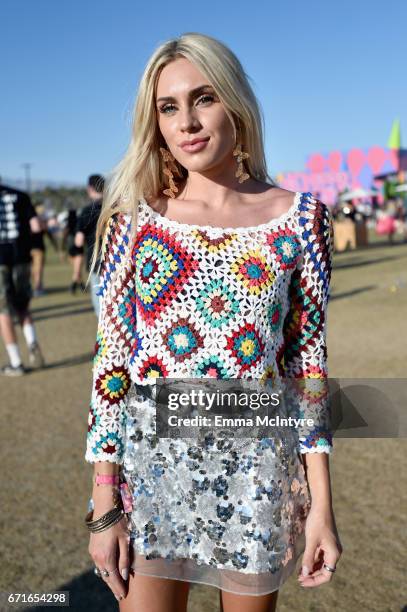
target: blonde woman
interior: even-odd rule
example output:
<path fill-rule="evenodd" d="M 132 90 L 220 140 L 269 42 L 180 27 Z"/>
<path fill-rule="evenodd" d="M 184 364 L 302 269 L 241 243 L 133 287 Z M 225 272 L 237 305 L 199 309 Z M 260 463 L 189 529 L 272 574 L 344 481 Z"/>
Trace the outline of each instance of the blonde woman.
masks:
<path fill-rule="evenodd" d="M 332 224 L 329 209 L 309 193 L 294 193 L 277 187 L 267 174 L 264 155 L 262 117 L 254 94 L 238 58 L 220 41 L 198 33 L 187 33 L 158 47 L 147 64 L 139 86 L 130 147 L 107 185 L 96 238 L 103 237 L 100 295 L 101 306 L 95 351 L 86 458 L 94 466 L 93 509 L 86 518 L 91 532 L 89 550 L 97 572 L 119 600 L 121 612 L 185 612 L 191 582 L 218 586 L 222 611 L 257 612 L 275 610 L 278 590 L 292 573 L 302 552 L 300 583 L 306 589 L 331 581 L 341 550 L 332 508 L 328 457 L 333 443 L 329 427 L 319 425 L 300 432 L 296 446 L 279 435 L 253 439 L 202 435 L 175 439 L 157 436 L 154 388 L 156 379 L 251 379 L 280 381 L 284 378 L 326 380 L 326 314 L 332 258 Z"/>

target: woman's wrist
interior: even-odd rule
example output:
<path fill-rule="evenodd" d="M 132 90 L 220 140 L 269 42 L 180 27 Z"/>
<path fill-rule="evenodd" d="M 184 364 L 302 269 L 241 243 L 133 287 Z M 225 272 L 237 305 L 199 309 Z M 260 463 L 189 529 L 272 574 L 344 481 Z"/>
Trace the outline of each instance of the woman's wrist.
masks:
<path fill-rule="evenodd" d="M 332 504 L 332 495 L 330 482 L 329 463 L 329 457 L 324 453 L 311 453 L 306 455 L 306 463 L 307 467 L 306 471 L 311 497 L 311 508 L 313 512 L 319 515 L 328 517 L 333 513 Z"/>
<path fill-rule="evenodd" d="M 311 506 L 314 510 L 319 512 L 322 513 L 328 513 L 333 511 L 332 502 L 331 504 L 330 500 L 324 499 L 312 499 L 311 502 Z"/>
<path fill-rule="evenodd" d="M 119 491 L 119 485 L 98 485 L 94 484 L 92 491 L 92 495 L 93 499 L 97 498 L 104 499 L 109 496 L 111 497 L 114 493 Z"/>
<path fill-rule="evenodd" d="M 110 462 L 96 462 L 94 465 L 94 475 L 99 474 L 104 474 L 115 475 L 119 474 L 120 469 L 120 465 L 116 463 Z"/>
<path fill-rule="evenodd" d="M 105 507 L 109 505 L 111 506 L 117 498 L 119 494 L 119 488 L 115 486 L 109 486 L 97 487 L 96 484 L 92 492 L 92 499 L 95 506 L 96 507 L 102 506 Z"/>
<path fill-rule="evenodd" d="M 312 516 L 317 517 L 321 520 L 326 521 L 332 521 L 333 517 L 333 510 L 332 503 L 326 500 L 311 500 L 311 506 L 310 511 L 314 515 Z"/>
<path fill-rule="evenodd" d="M 94 512 L 94 516 L 95 520 L 99 516 L 112 509 L 121 499 L 119 488 L 110 486 L 110 487 L 105 486 L 104 488 L 100 487 L 92 492 L 92 497 Z"/>

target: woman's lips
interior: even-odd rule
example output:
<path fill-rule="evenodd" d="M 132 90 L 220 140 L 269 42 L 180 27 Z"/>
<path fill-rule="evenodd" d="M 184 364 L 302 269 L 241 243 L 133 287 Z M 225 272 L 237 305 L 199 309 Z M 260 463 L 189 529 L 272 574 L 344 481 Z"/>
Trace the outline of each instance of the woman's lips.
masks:
<path fill-rule="evenodd" d="M 180 147 L 185 151 L 190 152 L 196 152 L 200 151 L 205 148 L 209 141 L 209 137 L 208 139 L 202 140 L 199 141 L 193 144 L 185 144 Z"/>

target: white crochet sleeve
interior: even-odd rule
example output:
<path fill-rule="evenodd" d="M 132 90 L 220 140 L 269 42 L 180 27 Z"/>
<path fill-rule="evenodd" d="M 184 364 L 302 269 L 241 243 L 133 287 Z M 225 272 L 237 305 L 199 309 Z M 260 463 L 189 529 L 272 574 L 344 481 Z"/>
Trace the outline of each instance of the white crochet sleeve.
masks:
<path fill-rule="evenodd" d="M 100 309 L 93 363 L 93 378 L 88 420 L 88 427 L 85 460 L 91 463 L 98 461 L 107 461 L 119 464 L 123 462 L 124 443 L 123 438 L 126 417 L 125 412 L 126 399 L 130 386 L 130 376 L 128 367 L 133 328 L 132 324 L 134 275 L 129 237 L 131 216 L 116 212 L 109 220 L 105 231 L 106 241 L 103 249 L 100 276 Z"/>
<path fill-rule="evenodd" d="M 289 311 L 284 322 L 284 352 L 283 357 L 285 377 L 289 380 L 289 396 L 298 417 L 311 420 L 313 424 L 305 424 L 298 429 L 298 445 L 300 453 L 313 452 L 332 452 L 332 437 L 330 425 L 330 406 L 328 382 L 326 334 L 327 322 L 327 308 L 330 295 L 330 286 L 333 252 L 333 218 L 327 205 L 309 195 L 309 198 L 303 200 L 299 217 L 302 256 L 292 275 L 289 292 Z"/>

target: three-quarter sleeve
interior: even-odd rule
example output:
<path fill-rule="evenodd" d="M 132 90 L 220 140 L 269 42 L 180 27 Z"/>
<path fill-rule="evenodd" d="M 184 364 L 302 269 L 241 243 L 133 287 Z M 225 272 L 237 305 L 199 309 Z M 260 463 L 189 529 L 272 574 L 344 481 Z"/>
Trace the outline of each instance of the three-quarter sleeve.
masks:
<path fill-rule="evenodd" d="M 330 284 L 333 254 L 333 217 L 327 205 L 308 194 L 301 206 L 299 218 L 299 230 L 302 254 L 298 264 L 292 275 L 288 294 L 289 306 L 283 329 L 284 340 L 283 363 L 289 398 L 295 409 L 296 416 L 304 420 L 297 431 L 298 450 L 302 453 L 309 452 L 332 452 L 332 435 L 330 423 L 330 404 L 328 379 L 326 333 L 327 329 L 327 309 L 330 296 Z"/>
<path fill-rule="evenodd" d="M 115 213 L 109 220 L 106 227 L 101 259 L 99 296 L 100 307 L 93 361 L 93 378 L 88 419 L 88 427 L 85 460 L 92 463 L 98 461 L 107 461 L 119 464 L 123 462 L 126 399 L 130 386 L 129 360 L 132 334 L 133 290 L 134 278 L 130 239 L 130 216 L 122 213 Z"/>

